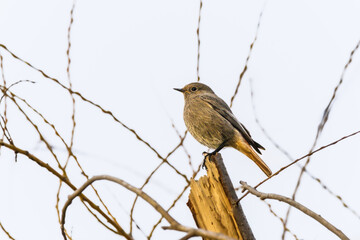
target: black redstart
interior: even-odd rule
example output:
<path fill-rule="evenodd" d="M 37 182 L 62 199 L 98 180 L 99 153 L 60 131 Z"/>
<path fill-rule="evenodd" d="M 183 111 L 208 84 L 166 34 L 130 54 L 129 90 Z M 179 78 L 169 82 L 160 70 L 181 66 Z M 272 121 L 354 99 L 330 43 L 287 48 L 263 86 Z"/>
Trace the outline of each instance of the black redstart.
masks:
<path fill-rule="evenodd" d="M 271 170 L 259 156 L 257 153 L 261 154 L 259 149 L 266 150 L 261 145 L 252 139 L 250 134 L 243 124 L 238 121 L 227 104 L 213 92 L 211 88 L 204 84 L 200 83 L 191 83 L 180 89 L 175 88 L 173 89 L 183 93 L 185 99 L 185 103 L 183 117 L 188 130 L 197 141 L 206 146 L 216 150 L 207 155 L 213 155 L 220 151 L 224 147 L 232 147 L 243 153 L 257 164 L 264 173 L 268 176 L 272 174 Z"/>

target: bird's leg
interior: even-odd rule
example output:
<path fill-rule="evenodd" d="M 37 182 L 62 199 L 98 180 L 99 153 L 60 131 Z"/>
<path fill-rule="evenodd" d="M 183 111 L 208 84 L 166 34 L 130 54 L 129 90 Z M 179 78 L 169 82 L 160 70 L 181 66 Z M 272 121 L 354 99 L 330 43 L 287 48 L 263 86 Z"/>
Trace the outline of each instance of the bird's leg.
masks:
<path fill-rule="evenodd" d="M 226 144 L 228 140 L 224 140 L 213 152 L 209 153 L 203 152 L 204 158 L 202 166 L 203 169 L 205 166 L 205 162 L 207 157 L 209 157 L 209 161 L 211 157 L 211 156 L 216 155 L 221 149 L 225 147 L 225 143 Z"/>

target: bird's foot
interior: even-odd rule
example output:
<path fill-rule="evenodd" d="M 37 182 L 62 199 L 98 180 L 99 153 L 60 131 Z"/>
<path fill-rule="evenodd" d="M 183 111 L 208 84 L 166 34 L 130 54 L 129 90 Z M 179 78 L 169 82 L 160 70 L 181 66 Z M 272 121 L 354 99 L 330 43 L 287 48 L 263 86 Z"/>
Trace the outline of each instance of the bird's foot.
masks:
<path fill-rule="evenodd" d="M 218 153 L 215 151 L 210 153 L 206 152 L 204 152 L 201 154 L 205 157 L 204 158 L 202 166 L 203 170 L 204 168 L 207 169 L 205 164 L 207 157 L 210 161 L 211 160 L 211 156 L 215 155 Z"/>

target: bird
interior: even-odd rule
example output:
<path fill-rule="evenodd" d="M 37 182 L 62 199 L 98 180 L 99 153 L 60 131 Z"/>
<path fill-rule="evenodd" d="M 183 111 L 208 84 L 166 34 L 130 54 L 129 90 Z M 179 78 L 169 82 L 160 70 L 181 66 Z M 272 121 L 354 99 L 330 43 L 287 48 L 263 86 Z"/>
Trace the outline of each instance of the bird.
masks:
<path fill-rule="evenodd" d="M 249 132 L 242 123 L 239 122 L 225 101 L 218 97 L 210 87 L 202 83 L 195 82 L 187 84 L 184 88 L 175 88 L 173 89 L 182 93 L 183 93 L 185 102 L 183 114 L 184 121 L 188 131 L 197 141 L 211 149 L 215 149 L 212 153 L 206 153 L 204 164 L 207 156 L 211 156 L 217 154 L 223 147 L 230 147 L 234 148 L 242 153 L 252 160 L 268 177 L 272 175 L 271 169 L 266 164 L 260 157 L 258 154 L 262 154 L 260 150 L 265 150 L 265 148 L 254 140 L 252 138 Z"/>

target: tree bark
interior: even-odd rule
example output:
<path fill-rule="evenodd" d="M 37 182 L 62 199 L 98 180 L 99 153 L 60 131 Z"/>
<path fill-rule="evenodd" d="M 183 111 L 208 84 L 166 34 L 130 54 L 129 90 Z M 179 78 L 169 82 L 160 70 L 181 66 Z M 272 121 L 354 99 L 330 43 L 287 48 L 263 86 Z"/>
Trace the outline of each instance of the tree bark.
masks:
<path fill-rule="evenodd" d="M 203 176 L 197 181 L 192 179 L 190 185 L 191 189 L 188 202 L 187 204 L 191 211 L 198 227 L 211 231 L 218 232 L 225 234 L 236 239 L 245 240 L 255 240 L 254 236 L 243 212 L 241 205 L 236 203 L 237 199 L 238 199 L 223 162 L 221 155 L 219 153 L 211 157 L 210 161 L 206 160 L 205 166 L 207 167 L 207 175 Z"/>

